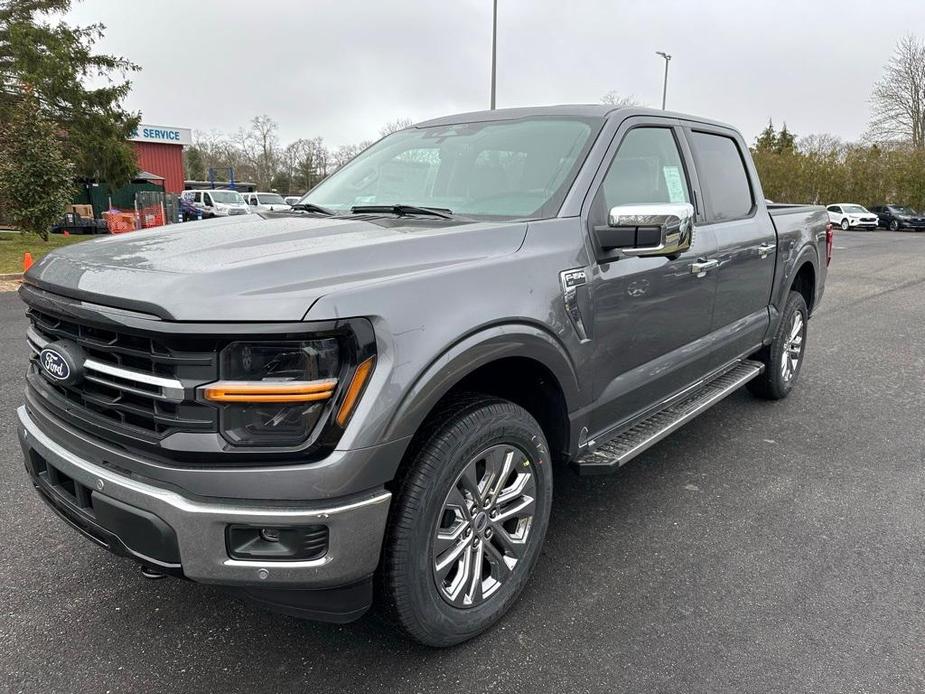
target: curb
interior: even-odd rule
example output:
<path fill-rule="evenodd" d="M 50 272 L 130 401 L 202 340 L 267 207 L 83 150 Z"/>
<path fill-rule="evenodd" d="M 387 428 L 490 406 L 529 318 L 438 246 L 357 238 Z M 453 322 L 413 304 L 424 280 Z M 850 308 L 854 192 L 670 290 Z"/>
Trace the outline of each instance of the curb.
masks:
<path fill-rule="evenodd" d="M 23 273 L 8 273 L 6 274 L 0 274 L 0 281 L 11 281 L 22 280 L 23 276 Z"/>

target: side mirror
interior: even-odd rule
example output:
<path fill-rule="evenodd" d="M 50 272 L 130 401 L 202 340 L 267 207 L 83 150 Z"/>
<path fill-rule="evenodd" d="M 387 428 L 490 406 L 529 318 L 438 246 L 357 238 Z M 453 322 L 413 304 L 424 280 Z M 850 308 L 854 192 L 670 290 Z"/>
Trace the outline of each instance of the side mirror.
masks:
<path fill-rule="evenodd" d="M 693 234 L 694 208 L 690 203 L 652 203 L 615 206 L 609 211 L 608 226 L 594 229 L 599 249 L 606 252 L 618 251 L 627 256 L 666 256 L 675 255 L 690 248 Z"/>

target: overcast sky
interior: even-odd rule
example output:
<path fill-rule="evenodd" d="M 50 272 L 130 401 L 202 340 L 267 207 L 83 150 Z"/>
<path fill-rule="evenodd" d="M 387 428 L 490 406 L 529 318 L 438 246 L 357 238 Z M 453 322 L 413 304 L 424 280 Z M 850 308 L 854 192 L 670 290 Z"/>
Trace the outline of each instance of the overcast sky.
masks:
<path fill-rule="evenodd" d="M 146 123 L 233 132 L 256 114 L 266 113 L 278 122 L 281 142 L 320 135 L 332 146 L 375 137 L 382 123 L 404 116 L 416 120 L 489 107 L 491 0 L 440 0 L 182 1 L 86 0 L 76 4 L 68 19 L 76 23 L 103 22 L 108 28 L 100 49 L 122 55 L 143 66 L 126 105 L 141 112 Z M 739 127 L 750 141 L 771 117 L 800 134 L 827 132 L 852 140 L 862 135 L 868 116 L 867 96 L 902 32 L 911 31 L 925 38 L 925 0 L 592 0 L 499 0 L 498 107 L 597 101 L 611 89 L 651 106 L 660 106 L 663 63 L 656 50 L 672 53 L 667 107 L 729 122 Z"/>

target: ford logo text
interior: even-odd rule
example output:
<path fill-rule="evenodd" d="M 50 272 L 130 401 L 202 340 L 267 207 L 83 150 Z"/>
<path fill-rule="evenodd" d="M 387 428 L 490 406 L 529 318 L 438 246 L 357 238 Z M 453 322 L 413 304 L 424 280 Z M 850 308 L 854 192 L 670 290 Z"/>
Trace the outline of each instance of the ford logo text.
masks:
<path fill-rule="evenodd" d="M 68 379 L 71 373 L 69 365 L 63 356 L 53 349 L 47 348 L 40 353 L 40 362 L 42 367 L 48 375 L 58 380 L 63 381 Z"/>

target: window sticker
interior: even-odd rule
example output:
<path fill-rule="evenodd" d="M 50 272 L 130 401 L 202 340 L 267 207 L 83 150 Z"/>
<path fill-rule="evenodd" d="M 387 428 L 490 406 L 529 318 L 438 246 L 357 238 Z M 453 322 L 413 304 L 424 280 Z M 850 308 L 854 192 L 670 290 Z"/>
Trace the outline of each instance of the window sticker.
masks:
<path fill-rule="evenodd" d="M 671 203 L 682 203 L 687 202 L 686 194 L 679 167 L 675 166 L 663 166 L 663 174 Z"/>

